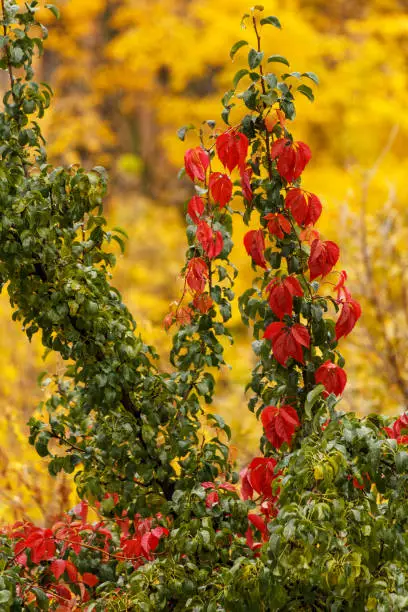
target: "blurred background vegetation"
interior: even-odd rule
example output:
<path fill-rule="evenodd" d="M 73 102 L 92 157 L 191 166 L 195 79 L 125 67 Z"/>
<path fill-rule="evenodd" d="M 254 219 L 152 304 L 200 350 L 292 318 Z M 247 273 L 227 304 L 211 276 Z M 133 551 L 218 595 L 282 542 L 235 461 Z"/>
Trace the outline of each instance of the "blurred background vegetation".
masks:
<path fill-rule="evenodd" d="M 111 178 L 106 210 L 111 226 L 122 225 L 131 237 L 124 257 L 119 254 L 114 278 L 147 341 L 152 342 L 163 356 L 162 368 L 169 367 L 165 357 L 170 341 L 161 322 L 183 287 L 179 274 L 185 256 L 184 205 L 192 193 L 189 181 L 176 179 L 186 145 L 176 138 L 176 129 L 182 125 L 220 117 L 220 100 L 240 65 L 239 55 L 232 65 L 227 54 L 231 45 L 244 35 L 239 30 L 241 15 L 249 9 L 247 0 L 53 0 L 62 12 L 59 23 L 51 22 L 46 54 L 37 67 L 37 78 L 51 83 L 55 91 L 54 106 L 43 123 L 53 164 L 105 165 Z M 296 138 L 308 142 L 314 154 L 305 176 L 304 187 L 320 195 L 325 207 L 319 226 L 326 239 L 338 240 L 342 248 L 341 266 L 349 271 L 349 288 L 363 306 L 363 316 L 352 339 L 342 343 L 349 380 L 343 405 L 362 414 L 373 412 L 397 413 L 408 409 L 408 162 L 407 147 L 408 125 L 408 0 L 269 0 L 264 3 L 266 14 L 278 14 L 284 29 L 264 28 L 265 53 L 287 55 L 292 70 L 317 72 L 321 82 L 314 105 L 304 98 L 297 100 Z M 0 521 L 25 517 L 43 524 L 74 502 L 72 482 L 68 478 L 51 479 L 45 464 L 28 444 L 25 425 L 45 392 L 36 385 L 37 376 L 47 367 L 53 372 L 63 371 L 63 364 L 52 357 L 45 361 L 38 337 L 30 345 L 18 325 L 12 322 L 6 291 L 0 298 Z M 233 428 L 233 442 L 241 465 L 254 454 L 260 430 L 247 410 L 244 389 L 253 361 L 249 332 L 241 324 L 237 308 L 231 323 L 238 340 L 226 353 L 232 368 L 221 371 L 214 409 L 225 417 Z M 241 246 L 244 228 L 236 224 L 234 258 L 241 271 L 237 287 L 238 295 L 252 282 L 249 259 Z M 187 137 L 187 146 L 197 145 L 193 135 Z"/>

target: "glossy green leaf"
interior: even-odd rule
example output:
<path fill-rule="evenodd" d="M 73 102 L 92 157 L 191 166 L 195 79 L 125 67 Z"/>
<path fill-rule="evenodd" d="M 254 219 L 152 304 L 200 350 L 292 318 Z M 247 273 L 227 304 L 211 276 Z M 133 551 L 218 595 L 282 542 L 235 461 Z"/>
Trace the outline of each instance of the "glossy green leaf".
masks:
<path fill-rule="evenodd" d="M 230 58 L 233 59 L 238 50 L 244 46 L 248 45 L 248 42 L 244 40 L 239 40 L 241 41 L 237 41 L 232 47 L 230 51 Z"/>

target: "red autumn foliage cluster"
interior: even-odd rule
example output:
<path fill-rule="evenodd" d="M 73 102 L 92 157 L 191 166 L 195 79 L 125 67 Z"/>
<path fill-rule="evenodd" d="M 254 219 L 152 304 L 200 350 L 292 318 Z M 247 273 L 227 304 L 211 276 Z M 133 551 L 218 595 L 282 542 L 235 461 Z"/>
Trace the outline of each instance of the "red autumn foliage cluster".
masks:
<path fill-rule="evenodd" d="M 408 413 L 404 413 L 395 421 L 391 427 L 384 428 L 390 438 L 397 440 L 397 444 L 408 444 Z"/>
<path fill-rule="evenodd" d="M 248 515 L 249 524 L 246 534 L 247 544 L 253 550 L 257 550 L 268 538 L 267 524 L 277 513 L 276 505 L 279 495 L 279 484 L 280 472 L 275 472 L 277 461 L 270 457 L 257 457 L 252 460 L 248 466 L 241 471 L 242 485 L 242 495 L 244 499 L 253 499 L 256 494 L 259 505 L 260 514 L 250 513 Z M 253 536 L 252 526 L 261 533 L 261 542 L 255 542 Z M 275 480 L 277 486 L 274 485 Z"/>
<path fill-rule="evenodd" d="M 338 245 L 331 241 L 321 241 L 318 231 L 313 228 L 322 213 L 322 204 L 317 196 L 300 188 L 296 182 L 311 158 L 311 151 L 304 142 L 293 142 L 288 138 L 279 138 L 271 145 L 270 158 L 276 162 L 276 171 L 287 183 L 283 211 L 265 215 L 268 234 L 276 239 L 284 240 L 286 235 L 291 233 L 296 224 L 300 228 L 299 239 L 308 239 L 310 246 L 310 254 L 308 260 L 309 278 L 311 282 L 318 278 L 324 279 L 334 268 L 338 261 L 340 253 Z M 266 288 L 270 309 L 278 320 L 267 325 L 263 337 L 271 341 L 273 356 L 281 366 L 288 367 L 288 361 L 292 359 L 301 364 L 305 363 L 304 351 L 309 349 L 311 343 L 310 330 L 303 324 L 289 319 L 293 315 L 294 299 L 304 295 L 301 279 L 292 273 L 284 277 L 274 276 Z M 300 423 L 295 409 L 289 405 L 263 407 L 261 415 L 266 437 L 274 448 L 279 449 L 284 442 L 290 445 L 293 434 Z M 361 307 L 351 296 L 344 284 L 347 277 L 346 272 L 341 272 L 339 284 L 334 288 L 338 292 L 336 303 L 342 308 L 335 326 L 336 339 L 346 335 L 352 330 L 361 314 Z M 326 361 L 315 371 L 315 383 L 325 386 L 324 397 L 330 394 L 341 395 L 346 385 L 347 377 L 343 369 L 330 361 Z M 254 264 L 270 272 L 265 255 L 265 231 L 261 228 L 248 231 L 244 238 L 244 245 Z M 281 120 L 277 117 L 274 125 L 280 122 L 283 128 Z"/>
<path fill-rule="evenodd" d="M 289 183 L 291 183 L 300 177 L 305 167 L 311 158 L 311 152 L 309 146 L 302 142 L 293 142 L 288 138 L 280 138 L 273 143 L 271 150 L 271 159 L 277 159 L 277 172 Z"/>
<path fill-rule="evenodd" d="M 322 212 L 322 205 L 319 199 L 316 195 L 297 188 L 293 188 L 288 191 L 285 200 L 285 206 L 291 213 L 294 219 L 299 226 L 305 227 L 316 224 Z"/>
<path fill-rule="evenodd" d="M 3 529 L 2 533 L 15 541 L 14 550 L 14 563 L 20 567 L 23 576 L 32 580 L 33 584 L 41 585 L 41 589 L 47 596 L 50 602 L 57 602 L 59 612 L 68 612 L 91 600 L 95 587 L 102 581 L 99 572 L 103 565 L 113 561 L 130 562 L 135 569 L 152 559 L 161 539 L 169 534 L 168 528 L 159 524 L 161 517 L 143 519 L 136 515 L 132 522 L 125 514 L 111 522 L 101 518 L 96 522 L 88 522 L 88 503 L 83 500 L 74 509 L 71 514 L 66 514 L 49 528 L 38 527 L 28 522 L 18 522 Z M 94 571 L 80 571 L 79 567 L 83 565 L 81 555 L 91 551 L 94 558 L 99 558 L 98 569 Z M 27 606 L 36 602 L 36 594 L 29 589 L 21 587 L 18 594 Z M 115 531 L 119 536 L 120 545 L 113 544 Z M 117 495 L 112 502 L 118 503 Z"/>
<path fill-rule="evenodd" d="M 209 280 L 211 263 L 216 258 L 222 253 L 224 246 L 224 239 L 221 230 L 214 227 L 215 223 L 213 213 L 215 209 L 222 209 L 228 205 L 233 195 L 233 183 L 230 176 L 226 173 L 212 171 L 210 163 L 210 152 L 200 146 L 186 151 L 184 159 L 186 173 L 199 189 L 199 193 L 205 193 L 205 197 L 201 195 L 194 195 L 187 204 L 187 213 L 192 222 L 196 227 L 195 236 L 197 256 L 192 257 L 187 264 L 185 272 L 185 284 L 192 294 L 192 300 L 188 306 L 180 305 L 185 296 L 185 292 L 176 308 L 165 317 L 164 324 L 167 330 L 174 322 L 180 325 L 190 323 L 195 311 L 204 314 L 209 311 L 213 303 L 208 293 L 204 293 L 206 285 Z M 217 136 L 215 143 L 216 152 L 220 162 L 230 175 L 236 168 L 239 173 L 241 188 L 244 196 L 249 202 L 252 198 L 252 191 L 250 181 L 251 169 L 246 166 L 246 160 L 248 152 L 248 139 L 243 133 L 233 129 L 229 129 L 224 133 Z M 263 253 L 264 243 L 259 250 Z"/>
<path fill-rule="evenodd" d="M 264 408 L 261 415 L 261 419 L 267 439 L 268 439 L 274 448 L 279 449 L 285 441 L 289 445 L 291 441 L 296 429 L 300 424 L 297 412 L 291 405 L 281 405 L 280 407 L 274 406 L 268 406 Z"/>
<path fill-rule="evenodd" d="M 303 325 L 299 323 L 288 325 L 281 321 L 270 323 L 264 332 L 264 337 L 272 342 L 272 348 L 274 356 L 280 365 L 285 366 L 288 359 L 291 357 L 300 363 L 304 364 L 303 348 L 309 348 L 310 344 L 310 337 L 308 329 Z"/>
<path fill-rule="evenodd" d="M 265 289 L 269 306 L 275 320 L 265 326 L 263 337 L 271 343 L 272 354 L 279 367 L 288 368 L 295 364 L 303 365 L 310 359 L 312 338 L 311 329 L 298 314 L 294 317 L 294 307 L 309 289 L 308 284 L 317 279 L 324 280 L 334 269 L 340 257 L 339 246 L 330 240 L 322 240 L 314 226 L 322 214 L 322 205 L 318 196 L 299 187 L 300 176 L 311 159 L 311 151 L 305 143 L 292 141 L 288 136 L 275 139 L 274 127 L 278 125 L 284 134 L 285 118 L 277 112 L 275 120 L 268 119 L 267 129 L 272 139 L 270 150 L 270 172 L 276 172 L 286 192 L 280 211 L 267 213 L 263 218 L 263 227 L 249 230 L 244 237 L 244 246 L 254 265 L 264 270 L 264 278 L 272 277 Z M 168 324 L 190 322 L 195 312 L 206 313 L 213 305 L 211 297 L 211 264 L 215 258 L 221 256 L 224 246 L 222 228 L 216 224 L 214 211 L 226 208 L 233 196 L 233 181 L 230 175 L 237 170 L 243 196 L 249 205 L 254 197 L 251 184 L 252 169 L 248 164 L 248 138 L 234 127 L 221 134 L 216 134 L 215 147 L 206 149 L 202 146 L 187 151 L 185 157 L 185 172 L 195 184 L 198 194 L 190 199 L 187 208 L 188 217 L 196 227 L 193 256 L 188 261 L 185 272 L 185 285 L 193 296 L 188 306 L 181 306 L 185 292 L 175 312 L 170 314 Z M 259 532 L 263 542 L 267 537 L 267 521 L 274 515 L 279 487 L 272 484 L 280 475 L 275 473 L 276 459 L 257 456 L 242 473 L 242 494 L 244 499 L 252 499 L 257 494 L 259 514 L 250 513 L 247 542 L 254 551 L 262 543 L 254 541 L 253 527 Z M 288 399 L 283 398 L 281 404 L 262 407 L 261 416 L 265 437 L 277 452 L 285 445 L 290 446 L 300 422 L 299 415 Z M 310 250 L 307 261 L 308 281 L 302 271 L 276 275 L 268 263 L 267 238 L 276 246 L 294 233 L 308 244 Z M 348 275 L 343 271 L 339 273 L 339 282 L 334 288 L 338 298 L 329 298 L 341 310 L 335 326 L 336 341 L 352 330 L 361 314 L 361 308 L 344 285 Z M 323 397 L 342 395 L 347 381 L 346 371 L 331 360 L 325 360 L 314 372 L 315 384 L 324 386 Z M 207 508 L 211 509 L 220 503 L 219 488 L 213 483 L 202 483 L 203 488 L 209 489 L 205 502 Z M 211 161 L 216 156 L 227 172 L 212 172 Z"/>

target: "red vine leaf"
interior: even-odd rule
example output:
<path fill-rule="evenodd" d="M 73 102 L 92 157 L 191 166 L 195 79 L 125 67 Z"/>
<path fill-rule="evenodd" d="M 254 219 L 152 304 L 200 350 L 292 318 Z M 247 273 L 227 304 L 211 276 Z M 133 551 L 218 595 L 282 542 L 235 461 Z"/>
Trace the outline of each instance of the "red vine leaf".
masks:
<path fill-rule="evenodd" d="M 184 157 L 185 167 L 186 172 L 192 181 L 199 180 L 197 181 L 203 182 L 205 181 L 206 171 L 209 165 L 209 155 L 204 149 L 200 147 L 195 147 L 197 148 L 187 150 Z"/>
<path fill-rule="evenodd" d="M 290 444 L 295 431 L 300 424 L 297 412 L 291 405 L 282 405 L 281 407 L 271 406 L 265 407 L 261 415 L 261 419 L 264 429 L 266 437 L 274 448 L 279 449 L 284 442 Z"/>
<path fill-rule="evenodd" d="M 338 245 L 331 241 L 323 241 L 317 239 L 312 242 L 310 255 L 309 258 L 308 263 L 310 274 L 310 279 L 311 281 L 320 276 L 323 278 L 325 276 L 330 272 L 336 264 L 339 258 L 340 252 Z"/>
<path fill-rule="evenodd" d="M 308 348 L 310 345 L 310 336 L 306 327 L 301 324 L 295 324 L 289 327 L 283 322 L 274 322 L 267 327 L 264 333 L 264 337 L 272 342 L 272 348 L 274 356 L 281 365 L 286 366 L 287 358 L 292 357 L 297 361 L 303 364 L 304 362 L 302 346 Z"/>
<path fill-rule="evenodd" d="M 209 180 L 209 189 L 212 196 L 214 200 L 221 208 L 225 207 L 227 203 L 231 200 L 232 195 L 233 187 L 231 180 L 226 174 L 216 172 L 211 174 Z"/>
<path fill-rule="evenodd" d="M 271 155 L 272 159 L 278 158 L 277 165 L 278 173 L 289 183 L 291 183 L 298 178 L 299 178 L 305 167 L 311 158 L 311 152 L 309 146 L 300 141 L 294 142 L 286 138 L 281 138 L 274 142 L 271 148 Z"/>
<path fill-rule="evenodd" d="M 285 205 L 290 211 L 297 224 L 300 226 L 305 226 L 314 225 L 320 217 L 322 210 L 322 205 L 318 197 L 314 194 L 309 193 L 297 188 L 293 188 L 287 194 L 285 200 Z"/>
<path fill-rule="evenodd" d="M 259 266 L 266 269 L 266 262 L 264 256 L 265 244 L 263 232 L 262 230 L 251 230 L 245 234 L 244 239 L 244 245 L 248 254 L 252 257 L 254 263 Z"/>
<path fill-rule="evenodd" d="M 319 384 L 323 384 L 326 390 L 324 394 L 327 397 L 330 393 L 334 393 L 337 396 L 342 394 L 347 382 L 347 373 L 340 367 L 328 360 L 320 366 L 315 373 L 315 381 Z"/>
<path fill-rule="evenodd" d="M 276 316 L 282 319 L 284 315 L 291 315 L 293 307 L 293 296 L 303 296 L 303 290 L 298 280 L 292 276 L 287 276 L 284 280 L 275 278 L 267 285 L 266 290 L 268 293 L 268 299 L 270 307 Z"/>

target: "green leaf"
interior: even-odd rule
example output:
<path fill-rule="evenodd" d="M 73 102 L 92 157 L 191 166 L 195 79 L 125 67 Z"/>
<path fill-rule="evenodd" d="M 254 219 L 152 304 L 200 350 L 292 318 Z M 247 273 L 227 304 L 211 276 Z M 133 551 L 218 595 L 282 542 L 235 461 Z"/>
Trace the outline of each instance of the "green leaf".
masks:
<path fill-rule="evenodd" d="M 297 91 L 298 91 L 304 95 L 311 101 L 313 102 L 314 100 L 314 96 L 313 92 L 311 88 L 303 84 L 298 87 L 297 86 Z"/>
<path fill-rule="evenodd" d="M 264 75 L 264 80 L 266 81 L 268 85 L 271 89 L 275 89 L 277 85 L 277 78 L 275 74 L 271 73 Z"/>
<path fill-rule="evenodd" d="M 268 16 L 268 17 L 261 19 L 260 24 L 263 25 L 272 25 L 277 28 L 280 29 L 281 29 L 281 24 L 279 20 L 276 16 Z"/>
<path fill-rule="evenodd" d="M 7 590 L 1 590 L 0 593 L 0 603 L 7 603 L 10 601 L 11 597 L 11 592 Z"/>
<path fill-rule="evenodd" d="M 230 427 L 226 424 L 224 420 L 220 415 L 214 414 L 207 414 L 207 420 L 211 420 L 215 421 L 217 426 L 224 431 L 227 435 L 228 439 L 230 439 L 231 435 L 231 431 Z"/>
<path fill-rule="evenodd" d="M 239 49 L 246 45 L 248 45 L 248 42 L 244 40 L 240 40 L 233 45 L 230 51 L 230 57 L 232 60 Z"/>
<path fill-rule="evenodd" d="M 265 105 L 269 107 L 273 105 L 276 101 L 278 97 L 276 93 L 277 92 L 271 91 L 270 92 L 264 95 L 262 93 L 260 97 L 265 104 Z"/>
<path fill-rule="evenodd" d="M 317 75 L 313 72 L 306 72 L 301 74 L 302 77 L 306 77 L 310 79 L 317 85 L 319 85 L 319 79 Z"/>
<path fill-rule="evenodd" d="M 229 125 L 229 116 L 232 106 L 236 106 L 234 105 L 229 106 L 231 107 L 227 107 L 223 109 L 221 113 L 221 117 L 226 124 Z"/>
<path fill-rule="evenodd" d="M 234 89 L 229 89 L 224 95 L 221 100 L 221 104 L 222 103 L 224 107 L 226 107 L 230 104 L 229 103 L 235 92 Z"/>
<path fill-rule="evenodd" d="M 24 53 L 22 49 L 19 47 L 13 47 L 11 50 L 10 54 L 10 58 L 12 62 L 17 63 L 21 63 L 24 57 Z"/>
<path fill-rule="evenodd" d="M 60 12 L 58 8 L 55 5 L 51 4 L 46 4 L 45 7 L 46 8 L 50 11 L 52 12 L 56 19 L 59 19 L 60 17 Z"/>
<path fill-rule="evenodd" d="M 261 63 L 264 56 L 264 52 L 260 51 L 259 53 L 256 49 L 252 49 L 249 51 L 248 58 L 248 62 L 249 66 L 252 70 L 259 66 Z"/>
<path fill-rule="evenodd" d="M 408 453 L 405 451 L 401 451 L 396 454 L 395 459 L 396 468 L 398 473 L 405 473 L 405 475 L 408 471 Z"/>
<path fill-rule="evenodd" d="M 249 89 L 244 92 L 242 97 L 246 106 L 251 110 L 255 110 L 257 106 L 257 91 L 254 89 Z"/>
<path fill-rule="evenodd" d="M 240 69 L 235 75 L 233 79 L 233 84 L 234 88 L 236 88 L 241 79 L 246 75 L 250 73 L 249 72 L 247 69 Z"/>
<path fill-rule="evenodd" d="M 283 56 L 279 55 L 272 55 L 268 57 L 267 62 L 270 63 L 274 62 L 276 63 L 280 63 L 284 64 L 289 67 L 290 65 L 289 61 Z"/>
<path fill-rule="evenodd" d="M 118 244 L 120 248 L 122 254 L 125 253 L 125 243 L 123 239 L 116 235 L 112 235 L 112 240 L 115 240 Z"/>
<path fill-rule="evenodd" d="M 186 140 L 185 139 L 186 134 L 189 130 L 194 129 L 194 125 L 190 124 L 185 126 L 180 127 L 177 131 L 177 135 L 180 140 L 182 141 Z"/>
<path fill-rule="evenodd" d="M 50 438 L 50 434 L 47 432 L 41 432 L 36 441 L 35 446 L 37 452 L 41 457 L 45 457 L 49 454 L 48 447 L 48 443 Z"/>
<path fill-rule="evenodd" d="M 321 394 L 325 389 L 324 385 L 320 384 L 315 387 L 307 394 L 305 403 L 304 407 L 307 420 L 309 420 L 313 417 L 311 412 L 314 405 L 319 398 Z"/>
<path fill-rule="evenodd" d="M 290 77 L 297 78 L 295 79 L 300 79 L 302 75 L 301 74 L 300 72 L 294 71 L 290 73 L 288 73 L 282 74 L 282 79 L 284 79 L 284 80 Z"/>
<path fill-rule="evenodd" d="M 49 608 L 49 601 L 47 595 L 42 589 L 33 586 L 32 591 L 36 596 L 37 602 L 40 610 L 48 610 Z"/>

